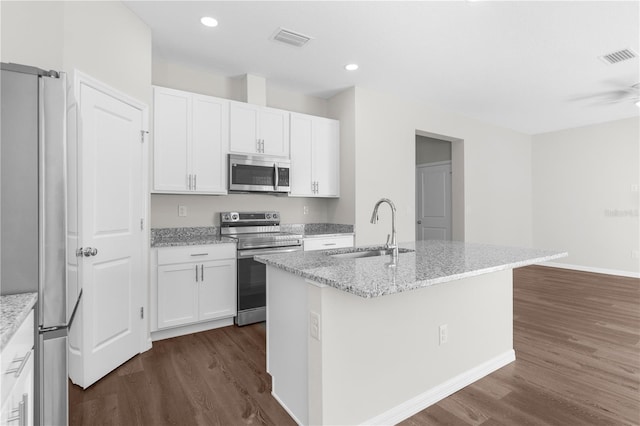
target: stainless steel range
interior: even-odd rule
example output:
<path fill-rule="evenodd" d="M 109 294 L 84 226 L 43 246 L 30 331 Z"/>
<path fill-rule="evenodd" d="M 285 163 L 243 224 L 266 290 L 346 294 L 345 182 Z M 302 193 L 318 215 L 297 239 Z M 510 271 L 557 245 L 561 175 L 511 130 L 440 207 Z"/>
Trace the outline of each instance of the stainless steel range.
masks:
<path fill-rule="evenodd" d="M 283 232 L 280 231 L 280 213 L 273 211 L 265 211 L 261 212 L 220 212 L 221 235 L 237 239 L 237 311 L 236 324 L 241 326 L 266 320 L 266 265 L 256 261 L 252 258 L 257 255 L 292 252 L 302 250 L 302 235 Z"/>

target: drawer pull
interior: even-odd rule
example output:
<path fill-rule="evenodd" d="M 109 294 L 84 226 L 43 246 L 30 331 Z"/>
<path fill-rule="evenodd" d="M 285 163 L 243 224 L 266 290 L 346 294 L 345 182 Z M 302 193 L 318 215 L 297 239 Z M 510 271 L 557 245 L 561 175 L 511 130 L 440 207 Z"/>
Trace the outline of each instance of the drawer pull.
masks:
<path fill-rule="evenodd" d="M 8 417 L 6 420 L 7 423 L 18 422 L 18 425 L 21 426 L 28 424 L 28 419 L 27 415 L 28 411 L 27 404 L 28 406 L 28 393 L 24 393 L 22 399 L 18 404 L 18 408 L 11 410 L 11 413 L 17 413 L 17 415 L 14 414 L 12 417 Z"/>
<path fill-rule="evenodd" d="M 193 257 L 198 256 L 205 256 L 209 254 L 207 253 L 198 253 L 194 254 L 191 254 L 189 255 Z"/>
<path fill-rule="evenodd" d="M 16 373 L 13 375 L 17 378 L 20 376 L 30 357 L 31 353 L 31 351 L 30 351 L 26 353 L 24 357 L 15 359 L 11 362 L 11 364 L 20 363 L 20 365 L 19 366 L 15 368 L 9 369 L 4 373 L 7 374 Z"/>
<path fill-rule="evenodd" d="M 338 244 L 336 243 L 325 243 L 322 245 L 327 246 L 334 246 Z"/>

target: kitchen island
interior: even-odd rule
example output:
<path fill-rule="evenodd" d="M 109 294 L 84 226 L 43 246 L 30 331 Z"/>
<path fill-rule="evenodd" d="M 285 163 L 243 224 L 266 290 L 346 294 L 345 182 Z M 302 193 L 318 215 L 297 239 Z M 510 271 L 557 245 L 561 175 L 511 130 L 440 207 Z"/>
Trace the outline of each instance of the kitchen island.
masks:
<path fill-rule="evenodd" d="M 372 249 L 364 248 L 262 256 L 255 259 L 267 264 L 267 370 L 272 376 L 272 394 L 299 424 L 394 424 L 406 418 L 516 359 L 513 348 L 512 269 L 567 256 L 564 252 L 442 241 L 422 241 L 403 245 L 396 265 L 390 265 L 391 255 L 354 258 L 347 258 L 331 255 Z"/>

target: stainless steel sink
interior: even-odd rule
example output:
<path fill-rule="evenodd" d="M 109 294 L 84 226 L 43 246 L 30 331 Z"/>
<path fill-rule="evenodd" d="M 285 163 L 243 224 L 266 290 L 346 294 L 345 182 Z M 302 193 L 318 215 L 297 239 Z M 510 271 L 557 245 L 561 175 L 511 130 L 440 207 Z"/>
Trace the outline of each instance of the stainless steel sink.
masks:
<path fill-rule="evenodd" d="M 346 252 L 334 253 L 336 254 L 326 253 L 330 256 L 336 258 L 350 259 L 351 258 L 358 258 L 373 257 L 378 256 L 391 255 L 393 250 L 381 248 L 382 249 L 363 250 L 359 250 Z M 413 252 L 414 250 L 399 248 L 399 253 Z"/>

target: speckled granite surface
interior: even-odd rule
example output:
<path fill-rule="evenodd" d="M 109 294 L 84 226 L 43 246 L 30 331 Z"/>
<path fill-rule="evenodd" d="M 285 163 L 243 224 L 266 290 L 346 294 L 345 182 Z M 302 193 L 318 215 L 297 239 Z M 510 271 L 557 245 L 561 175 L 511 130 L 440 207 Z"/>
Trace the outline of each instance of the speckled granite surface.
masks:
<path fill-rule="evenodd" d="M 206 245 L 226 243 L 236 244 L 236 240 L 229 238 L 220 236 L 216 227 L 181 227 L 179 228 L 152 228 L 150 242 L 151 247 L 166 247 L 196 245 Z"/>
<path fill-rule="evenodd" d="M 400 253 L 396 267 L 391 268 L 384 265 L 390 262 L 390 256 L 386 256 L 352 259 L 342 259 L 331 257 L 328 253 L 348 252 L 348 249 L 255 256 L 256 260 L 282 269 L 308 279 L 366 298 L 375 297 L 407 291 L 487 273 L 529 265 L 567 256 L 567 252 L 522 248 L 434 240 L 400 244 L 401 247 L 415 250 L 414 252 Z"/>
<path fill-rule="evenodd" d="M 12 295 L 0 296 L 0 350 L 1 352 L 23 322 L 37 301 L 37 293 L 33 292 L 25 293 Z"/>
<path fill-rule="evenodd" d="M 354 232 L 354 226 L 352 225 L 339 224 L 321 223 L 314 223 L 310 224 L 280 224 L 281 231 L 301 234 L 305 237 L 323 236 L 345 234 L 350 234 Z"/>

